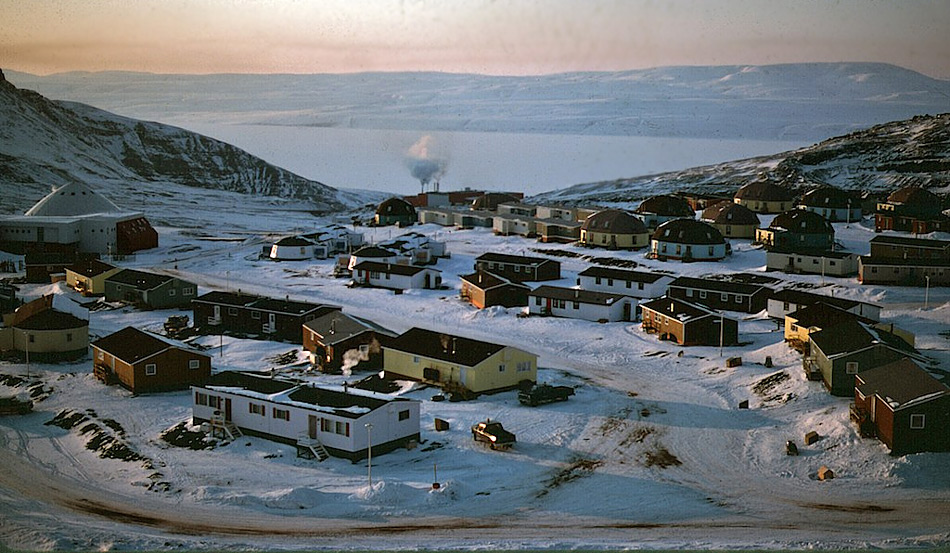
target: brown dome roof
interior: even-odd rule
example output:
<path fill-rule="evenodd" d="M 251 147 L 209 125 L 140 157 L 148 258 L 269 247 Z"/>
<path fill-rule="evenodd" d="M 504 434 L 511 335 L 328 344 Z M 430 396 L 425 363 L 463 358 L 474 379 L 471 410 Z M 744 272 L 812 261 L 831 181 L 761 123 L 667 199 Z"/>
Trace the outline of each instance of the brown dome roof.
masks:
<path fill-rule="evenodd" d="M 801 209 L 793 209 L 777 215 L 768 227 L 775 230 L 783 229 L 792 232 L 802 234 L 833 234 L 834 230 L 830 222 L 820 215 L 814 212 Z"/>
<path fill-rule="evenodd" d="M 586 219 L 581 228 L 583 230 L 597 232 L 617 234 L 639 234 L 647 232 L 645 225 L 637 218 L 622 210 L 616 209 L 606 209 L 593 214 Z"/>
<path fill-rule="evenodd" d="M 764 180 L 759 180 L 747 184 L 741 187 L 735 194 L 735 199 L 774 202 L 791 201 L 793 196 L 791 191 L 770 181 Z"/>
<path fill-rule="evenodd" d="M 851 195 L 848 192 L 838 188 L 828 186 L 824 186 L 810 190 L 804 194 L 800 203 L 805 206 L 819 208 L 847 208 L 850 202 L 857 206 L 859 202 L 851 202 Z"/>
<path fill-rule="evenodd" d="M 701 219 L 704 221 L 717 224 L 748 225 L 759 225 L 760 221 L 757 215 L 752 211 L 742 205 L 726 200 L 709 207 L 702 212 Z"/>
<path fill-rule="evenodd" d="M 519 202 L 520 200 L 514 196 L 504 193 L 497 193 L 493 192 L 484 194 L 474 199 L 471 205 L 472 209 L 493 211 L 497 209 L 498 205 L 504 203 L 510 203 Z"/>
<path fill-rule="evenodd" d="M 940 200 L 935 194 L 926 189 L 915 186 L 906 186 L 892 193 L 887 199 L 888 203 L 901 204 L 919 206 L 927 206 L 940 205 Z"/>
<path fill-rule="evenodd" d="M 690 217 L 694 216 L 694 212 L 685 199 L 680 197 L 668 195 L 660 195 L 645 199 L 635 211 L 635 213 L 642 214 L 656 214 L 662 216 L 685 217 Z"/>
<path fill-rule="evenodd" d="M 376 213 L 378 215 L 389 216 L 408 216 L 415 217 L 415 211 L 412 205 L 407 201 L 401 198 L 394 197 L 383 201 L 377 208 Z"/>
<path fill-rule="evenodd" d="M 666 242 L 685 244 L 721 244 L 726 242 L 719 230 L 705 222 L 685 218 L 670 220 L 660 225 L 652 235 L 651 239 Z"/>

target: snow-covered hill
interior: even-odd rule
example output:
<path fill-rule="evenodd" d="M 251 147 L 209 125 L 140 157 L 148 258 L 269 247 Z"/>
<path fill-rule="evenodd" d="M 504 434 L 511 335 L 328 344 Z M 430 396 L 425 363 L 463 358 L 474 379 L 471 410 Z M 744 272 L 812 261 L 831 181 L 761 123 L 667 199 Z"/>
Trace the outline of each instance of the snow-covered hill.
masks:
<path fill-rule="evenodd" d="M 563 201 L 574 202 L 616 202 L 633 201 L 674 190 L 708 193 L 732 193 L 743 184 L 764 176 L 778 183 L 795 187 L 807 187 L 819 184 L 827 184 L 846 189 L 886 191 L 907 185 L 924 186 L 938 193 L 950 193 L 950 112 L 934 116 L 918 116 L 908 120 L 891 122 L 831 139 L 794 151 L 679 171 L 618 180 L 583 184 L 537 196 L 532 199 L 541 202 Z"/>
<path fill-rule="evenodd" d="M 185 126 L 188 122 L 400 130 L 533 133 L 762 140 L 817 141 L 894 120 L 947 111 L 950 84 L 894 65 L 875 63 L 816 63 L 760 66 L 687 66 L 613 72 L 572 73 L 536 76 L 497 76 L 436 73 L 382 73 L 295 75 L 163 75 L 125 72 L 69 73 L 40 76 L 8 71 L 8 78 L 22 87 L 32 88 L 51 98 L 79 101 L 131 117 L 162 121 Z"/>
<path fill-rule="evenodd" d="M 0 74 L 0 189 L 9 200 L 3 202 L 3 212 L 22 212 L 24 198 L 38 199 L 48 192 L 49 187 L 77 180 L 93 184 L 103 191 L 136 189 L 136 184 L 164 183 L 172 193 L 176 185 L 223 190 L 304 201 L 307 209 L 318 211 L 333 211 L 358 202 L 357 198 L 315 181 L 308 180 L 264 161 L 226 143 L 171 126 L 126 118 L 79 103 L 50 100 L 36 92 L 17 88 Z"/>

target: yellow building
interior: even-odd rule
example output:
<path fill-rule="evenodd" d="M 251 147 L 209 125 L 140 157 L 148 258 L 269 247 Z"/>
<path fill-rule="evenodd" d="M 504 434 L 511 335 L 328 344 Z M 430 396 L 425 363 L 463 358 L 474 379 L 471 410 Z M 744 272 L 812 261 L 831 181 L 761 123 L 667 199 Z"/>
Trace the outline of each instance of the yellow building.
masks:
<path fill-rule="evenodd" d="M 616 209 L 606 209 L 589 216 L 582 225 L 580 231 L 580 245 L 591 247 L 599 247 L 611 249 L 636 249 L 649 246 L 650 234 L 642 221 L 636 217 L 624 211 Z"/>
<path fill-rule="evenodd" d="M 792 191 L 768 180 L 756 180 L 741 187 L 734 196 L 734 203 L 741 205 L 756 213 L 781 213 L 792 209 L 794 205 Z"/>
<path fill-rule="evenodd" d="M 784 340 L 798 349 L 803 349 L 809 342 L 809 334 L 834 326 L 848 320 L 853 320 L 864 323 L 872 327 L 889 332 L 898 336 L 913 347 L 916 339 L 914 334 L 899 328 L 890 323 L 878 323 L 872 320 L 838 308 L 825 303 L 816 303 L 785 315 Z"/>
<path fill-rule="evenodd" d="M 121 268 L 110 265 L 96 259 L 81 261 L 65 268 L 67 285 L 87 296 L 98 295 L 105 295 L 105 280 L 122 270 Z"/>
<path fill-rule="evenodd" d="M 392 379 L 406 378 L 436 385 L 448 392 L 464 395 L 498 391 L 515 388 L 524 381 L 536 382 L 537 376 L 537 356 L 514 347 L 495 344 L 413 327 L 383 347 L 383 364 L 386 377 Z"/>
<path fill-rule="evenodd" d="M 36 361 L 55 361 L 80 359 L 88 353 L 88 321 L 67 312 L 58 310 L 53 307 L 55 295 L 48 295 L 23 305 L 13 312 L 4 316 L 3 324 L 0 328 L 0 350 L 12 350 L 23 354 Z"/>

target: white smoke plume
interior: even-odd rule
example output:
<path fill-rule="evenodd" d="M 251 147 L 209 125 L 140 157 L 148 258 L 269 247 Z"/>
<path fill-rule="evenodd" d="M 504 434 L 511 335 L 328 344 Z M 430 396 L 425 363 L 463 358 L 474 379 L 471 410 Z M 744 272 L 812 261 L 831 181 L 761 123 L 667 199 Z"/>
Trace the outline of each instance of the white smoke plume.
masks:
<path fill-rule="evenodd" d="M 348 377 L 352 375 L 352 368 L 356 366 L 363 358 L 363 356 L 358 349 L 352 349 L 346 351 L 343 355 L 343 362 L 341 368 L 343 376 Z"/>
<path fill-rule="evenodd" d="M 433 182 L 437 186 L 440 179 L 445 173 L 447 166 L 447 160 L 435 154 L 432 135 L 424 135 L 408 149 L 406 163 L 413 177 L 419 180 L 424 192 L 426 186 Z"/>

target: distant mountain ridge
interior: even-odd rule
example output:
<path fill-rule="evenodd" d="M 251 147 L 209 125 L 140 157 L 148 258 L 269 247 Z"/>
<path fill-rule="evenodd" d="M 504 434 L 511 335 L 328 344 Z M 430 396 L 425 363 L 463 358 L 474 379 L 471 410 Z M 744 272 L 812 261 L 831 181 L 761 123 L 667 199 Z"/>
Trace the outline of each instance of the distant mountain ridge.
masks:
<path fill-rule="evenodd" d="M 852 190 L 886 191 L 909 185 L 925 187 L 937 193 L 950 194 L 950 112 L 937 115 L 928 115 L 887 123 L 826 140 L 811 146 L 788 152 L 678 171 L 617 180 L 583 184 L 534 196 L 530 201 L 547 202 L 624 202 L 637 201 L 656 194 L 680 191 L 714 194 L 735 192 L 740 186 L 759 178 L 765 178 L 786 186 L 804 188 L 824 184 Z"/>
<path fill-rule="evenodd" d="M 131 117 L 163 121 L 187 127 L 187 122 L 430 131 L 492 132 L 774 140 L 813 142 L 894 120 L 947 111 L 950 83 L 885 63 L 802 63 L 758 66 L 684 66 L 610 72 L 571 73 L 531 76 L 502 76 L 412 72 L 298 75 L 266 74 L 171 75 L 121 72 L 69 73 L 40 76 L 10 72 L 8 79 L 39 91 L 48 97 L 79 101 Z"/>
<path fill-rule="evenodd" d="M 38 193 L 30 194 L 37 199 L 48 193 L 49 187 L 79 181 L 101 188 L 134 187 L 135 183 L 163 183 L 265 196 L 276 196 L 310 202 L 306 207 L 318 211 L 337 211 L 352 203 L 347 195 L 319 182 L 309 180 L 270 164 L 240 149 L 220 141 L 172 126 L 122 117 L 84 104 L 50 100 L 36 92 L 17 88 L 5 79 L 0 70 L 0 188 L 9 197 L 14 197 L 12 189 L 19 189 L 16 198 L 22 198 L 35 188 Z M 5 208 L 19 208 L 5 202 Z"/>

